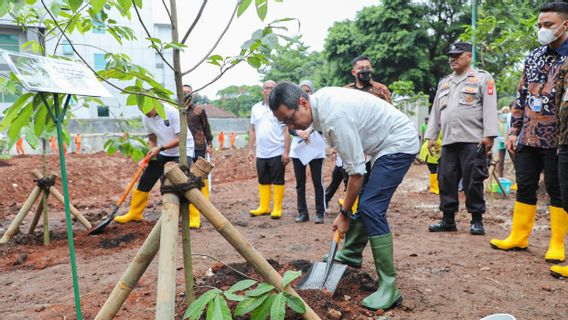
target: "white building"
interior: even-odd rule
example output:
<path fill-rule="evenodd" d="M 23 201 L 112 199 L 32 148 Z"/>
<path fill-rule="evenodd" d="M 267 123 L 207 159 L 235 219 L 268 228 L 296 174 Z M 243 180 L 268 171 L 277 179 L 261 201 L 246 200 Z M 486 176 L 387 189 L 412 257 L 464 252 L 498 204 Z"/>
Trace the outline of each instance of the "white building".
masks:
<path fill-rule="evenodd" d="M 84 34 L 74 32 L 70 37 L 71 42 L 79 54 L 96 70 L 104 69 L 106 64 L 105 53 L 124 53 L 131 57 L 132 63 L 140 65 L 153 74 L 155 80 L 174 92 L 175 84 L 173 73 L 153 48 L 148 47 L 149 43 L 145 32 L 134 12 L 132 14 L 132 21 L 120 16 L 116 13 L 110 17 L 121 25 L 129 27 L 134 31 L 137 39 L 132 41 L 124 41 L 121 46 L 105 28 L 102 24 L 100 28 L 95 28 Z M 94 106 L 90 108 L 72 108 L 75 118 L 86 119 L 107 118 L 112 116 L 130 118 L 142 116 L 136 106 L 126 106 L 126 95 L 120 94 L 120 91 L 105 83 L 106 88 L 113 94 L 113 98 L 103 98 L 104 106 Z M 158 38 L 165 42 L 171 41 L 171 27 L 166 15 L 162 14 L 163 8 L 160 0 L 144 1 L 144 7 L 139 11 L 146 26 L 153 37 Z M 33 32 L 25 32 L 10 22 L 9 17 L 1 17 L 0 22 L 0 48 L 20 52 L 22 44 L 37 37 Z M 68 42 L 64 38 L 55 51 L 55 54 L 79 60 Z M 0 113 L 15 101 L 17 97 L 4 95 L 0 94 Z M 48 54 L 53 54 L 57 43 L 58 39 L 49 39 L 46 45 Z M 8 74 L 9 68 L 0 57 L 0 74 Z M 125 87 L 129 83 L 111 81 L 120 87 Z M 172 55 L 170 50 L 165 56 L 171 64 Z"/>

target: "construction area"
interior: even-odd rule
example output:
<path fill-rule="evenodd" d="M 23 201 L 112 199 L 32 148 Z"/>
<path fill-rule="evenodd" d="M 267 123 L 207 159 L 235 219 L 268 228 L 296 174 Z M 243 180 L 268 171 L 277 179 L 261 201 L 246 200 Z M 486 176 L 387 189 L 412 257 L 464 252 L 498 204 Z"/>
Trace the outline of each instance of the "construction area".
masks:
<path fill-rule="evenodd" d="M 568 313 L 566 281 L 550 277 L 549 265 L 544 259 L 550 233 L 546 192 L 540 192 L 536 223 L 531 237 L 529 250 L 524 252 L 504 252 L 493 250 L 489 244 L 491 238 L 505 236 L 510 228 L 514 197 L 487 194 L 488 210 L 485 217 L 486 236 L 472 236 L 469 232 L 469 215 L 462 209 L 457 216 L 458 232 L 444 233 L 428 233 L 428 225 L 439 219 L 438 196 L 428 192 L 428 171 L 425 165 L 415 163 L 396 192 L 388 212 L 394 239 L 398 283 L 404 299 L 401 307 L 388 311 L 371 311 L 361 307 L 361 300 L 378 288 L 370 248 L 365 249 L 362 269 L 348 268 L 333 295 L 319 290 L 297 291 L 306 303 L 322 319 L 478 319 L 493 313 L 511 313 L 518 319 L 565 319 Z M 274 220 L 267 216 L 251 217 L 248 212 L 257 202 L 255 164 L 243 149 L 227 149 L 213 153 L 212 190 L 210 197 L 212 204 L 269 263 L 282 276 L 286 270 L 300 270 L 304 273 L 327 252 L 332 235 L 331 224 L 336 214 L 327 214 L 323 224 L 293 222 L 296 215 L 295 183 L 291 165 L 286 168 L 286 185 L 282 219 Z M 52 195 L 48 200 L 50 243 L 44 247 L 43 220 L 38 221 L 34 232 L 28 234 L 32 213 L 25 218 L 13 238 L 0 246 L 0 319 L 76 319 L 63 207 Z M 142 221 L 120 225 L 112 222 L 100 235 L 88 235 L 89 231 L 79 219 L 73 222 L 78 278 L 83 316 L 87 319 L 94 319 L 160 217 L 163 207 L 162 198 L 157 185 L 152 192 Z M 71 154 L 66 156 L 70 202 L 93 226 L 110 212 L 136 170 L 136 163 L 126 157 L 97 153 L 93 154 Z M 225 290 L 246 276 L 261 280 L 262 276 L 221 236 L 210 222 L 203 218 L 201 229 L 191 229 L 193 271 L 197 296 L 213 287 Z M 41 155 L 26 155 L 0 161 L 0 235 L 5 233 L 35 185 L 31 171 L 41 168 Z M 154 319 L 157 307 L 158 259 L 154 259 L 117 313 L 114 319 Z M 186 309 L 181 231 L 177 237 L 177 260 L 175 276 L 176 319 L 182 319 Z M 48 172 L 59 172 L 59 158 L 49 155 L 47 159 Z M 313 189 L 310 184 L 307 189 L 310 214 L 314 213 Z M 326 185 L 334 162 L 328 157 L 324 168 Z M 299 319 L 300 315 L 289 310 L 285 319 Z M 337 201 L 343 195 L 341 190 L 331 202 L 338 210 Z M 56 178 L 55 189 L 61 190 L 61 180 Z M 128 211 L 124 205 L 118 213 Z M 36 204 L 29 211 L 34 212 Z"/>

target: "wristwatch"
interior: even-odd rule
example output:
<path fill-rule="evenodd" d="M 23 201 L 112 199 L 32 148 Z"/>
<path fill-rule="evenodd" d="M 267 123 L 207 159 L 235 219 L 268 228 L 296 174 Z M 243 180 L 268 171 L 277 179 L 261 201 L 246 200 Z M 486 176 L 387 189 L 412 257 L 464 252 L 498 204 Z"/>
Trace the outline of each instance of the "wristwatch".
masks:
<path fill-rule="evenodd" d="M 340 208 L 340 214 L 345 217 L 348 218 L 352 216 L 352 210 L 345 210 L 342 208 Z"/>
<path fill-rule="evenodd" d="M 166 150 L 166 149 L 162 144 L 161 146 L 160 144 L 159 149 L 160 152 Z"/>

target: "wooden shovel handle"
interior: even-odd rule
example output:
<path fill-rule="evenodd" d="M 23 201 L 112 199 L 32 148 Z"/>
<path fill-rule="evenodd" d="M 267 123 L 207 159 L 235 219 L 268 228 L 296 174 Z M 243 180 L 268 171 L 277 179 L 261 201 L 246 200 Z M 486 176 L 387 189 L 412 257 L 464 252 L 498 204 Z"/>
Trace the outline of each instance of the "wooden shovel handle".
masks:
<path fill-rule="evenodd" d="M 335 231 L 333 239 L 336 243 L 340 243 L 341 239 L 341 235 L 340 235 L 339 231 Z"/>
<path fill-rule="evenodd" d="M 148 165 L 148 163 L 151 157 L 151 154 L 148 154 L 141 162 L 135 175 L 128 185 L 126 189 L 119 199 L 117 203 L 117 206 L 119 206 L 123 203 L 130 192 L 135 183 L 137 182 L 140 176 L 145 169 Z"/>

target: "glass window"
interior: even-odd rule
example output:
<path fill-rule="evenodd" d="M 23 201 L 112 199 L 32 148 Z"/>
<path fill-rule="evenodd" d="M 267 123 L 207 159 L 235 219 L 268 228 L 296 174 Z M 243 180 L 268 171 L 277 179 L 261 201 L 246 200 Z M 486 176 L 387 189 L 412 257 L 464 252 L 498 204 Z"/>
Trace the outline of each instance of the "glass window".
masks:
<path fill-rule="evenodd" d="M 100 13 L 99 13 L 93 21 L 93 27 L 92 32 L 95 33 L 100 33 L 104 34 L 105 32 L 105 25 L 103 21 L 101 20 Z"/>
<path fill-rule="evenodd" d="M 98 117 L 109 117 L 109 107 L 107 106 L 99 106 L 101 105 L 97 106 L 97 113 Z"/>
<path fill-rule="evenodd" d="M 96 53 L 94 55 L 94 69 L 97 71 L 103 70 L 106 68 L 106 64 L 105 55 L 106 54 Z"/>
<path fill-rule="evenodd" d="M 19 52 L 19 37 L 17 33 L 0 33 L 0 49 L 2 49 Z"/>
<path fill-rule="evenodd" d="M 65 55 L 73 55 L 73 50 L 71 46 L 67 40 L 64 40 L 62 44 L 62 48 L 64 56 Z"/>

